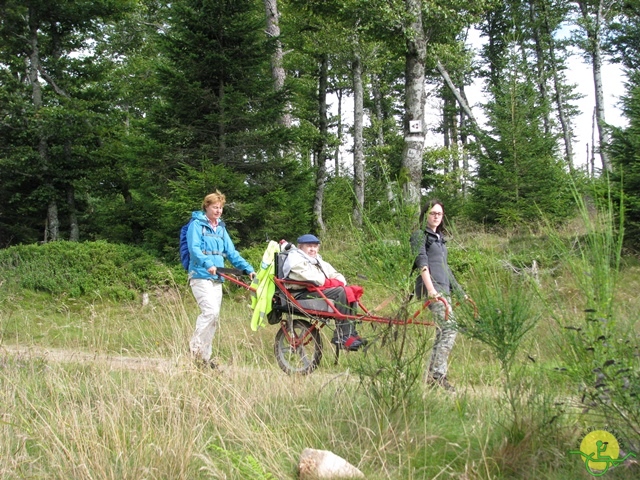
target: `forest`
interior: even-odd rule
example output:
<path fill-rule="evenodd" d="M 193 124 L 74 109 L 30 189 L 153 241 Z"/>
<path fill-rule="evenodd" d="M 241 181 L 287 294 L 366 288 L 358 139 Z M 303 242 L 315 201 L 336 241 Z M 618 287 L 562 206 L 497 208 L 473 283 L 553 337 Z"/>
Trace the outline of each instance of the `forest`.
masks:
<path fill-rule="evenodd" d="M 106 241 L 140 246 L 165 260 L 177 260 L 177 231 L 209 191 L 220 189 L 230 200 L 224 217 L 241 247 L 343 224 L 358 228 L 369 219 L 385 220 L 385 199 L 400 198 L 405 205 L 418 205 L 425 196 L 438 196 L 447 203 L 449 216 L 497 227 L 523 226 L 547 217 L 559 222 L 575 213 L 570 185 L 601 180 L 626 207 L 625 224 L 628 241 L 636 237 L 640 212 L 637 157 L 639 25 L 637 1 L 588 0 L 584 1 L 479 2 L 402 0 L 257 0 L 219 1 L 106 0 L 90 1 L 2 0 L 0 23 L 0 247 L 50 241 Z M 576 85 L 571 83 L 566 60 L 570 54 L 580 54 L 592 69 L 595 104 L 588 158 L 575 149 Z M 627 126 L 615 128 L 606 121 L 602 69 L 617 62 L 625 73 L 625 92 L 619 92 Z M 427 132 L 425 121 L 426 88 L 437 99 L 439 124 Z M 485 100 L 471 105 L 464 90 L 479 80 Z M 480 33 L 481 46 L 467 42 L 471 30 Z M 439 137 L 439 146 L 425 146 L 426 135 Z"/>

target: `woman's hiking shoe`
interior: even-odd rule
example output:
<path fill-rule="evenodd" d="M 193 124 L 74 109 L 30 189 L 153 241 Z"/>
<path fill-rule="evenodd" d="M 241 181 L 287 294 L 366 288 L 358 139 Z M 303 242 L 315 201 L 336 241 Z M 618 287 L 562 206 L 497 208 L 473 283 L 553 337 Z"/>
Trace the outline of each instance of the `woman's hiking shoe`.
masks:
<path fill-rule="evenodd" d="M 204 359 L 199 358 L 194 360 L 197 367 L 201 369 L 210 370 L 217 370 L 218 368 L 218 364 L 212 359 L 208 360 L 204 360 Z"/>
<path fill-rule="evenodd" d="M 429 375 L 426 381 L 427 385 L 436 387 L 440 387 L 449 392 L 455 393 L 455 387 L 448 382 L 446 376 L 435 376 Z"/>
<path fill-rule="evenodd" d="M 366 345 L 366 340 L 362 339 L 359 335 L 352 335 L 340 341 L 341 340 L 335 337 L 332 339 L 332 343 L 339 346 L 343 349 L 349 351 L 356 351 L 362 346 Z"/>

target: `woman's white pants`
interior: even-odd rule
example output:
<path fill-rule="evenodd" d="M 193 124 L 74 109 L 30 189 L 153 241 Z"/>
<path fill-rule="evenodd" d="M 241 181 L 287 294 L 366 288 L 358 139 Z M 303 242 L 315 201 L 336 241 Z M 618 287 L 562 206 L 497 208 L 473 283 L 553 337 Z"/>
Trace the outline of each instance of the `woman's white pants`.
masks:
<path fill-rule="evenodd" d="M 223 293 L 222 284 L 208 279 L 191 279 L 190 284 L 193 294 L 201 311 L 200 315 L 197 317 L 195 330 L 190 341 L 190 350 L 194 358 L 209 361 L 211 357 L 212 349 L 212 342 L 218 325 Z"/>

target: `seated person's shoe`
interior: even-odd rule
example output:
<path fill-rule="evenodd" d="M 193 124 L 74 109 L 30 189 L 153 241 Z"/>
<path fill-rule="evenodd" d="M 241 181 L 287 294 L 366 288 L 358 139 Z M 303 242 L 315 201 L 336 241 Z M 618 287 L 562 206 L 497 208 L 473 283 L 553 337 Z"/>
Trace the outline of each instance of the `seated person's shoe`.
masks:
<path fill-rule="evenodd" d="M 357 335 L 352 335 L 346 338 L 341 341 L 336 337 L 332 338 L 332 343 L 338 345 L 342 348 L 349 351 L 356 351 L 362 346 L 366 344 L 366 341 L 365 341 Z"/>

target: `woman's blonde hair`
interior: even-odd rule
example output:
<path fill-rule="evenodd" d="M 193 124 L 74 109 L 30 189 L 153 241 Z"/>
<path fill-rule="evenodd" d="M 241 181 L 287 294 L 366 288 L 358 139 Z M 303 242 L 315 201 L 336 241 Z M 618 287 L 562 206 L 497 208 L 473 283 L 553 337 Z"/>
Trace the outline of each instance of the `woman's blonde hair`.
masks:
<path fill-rule="evenodd" d="M 224 207 L 226 200 L 226 196 L 219 191 L 217 189 L 216 191 L 205 196 L 202 205 L 202 209 L 205 210 L 210 205 L 217 203 Z"/>

